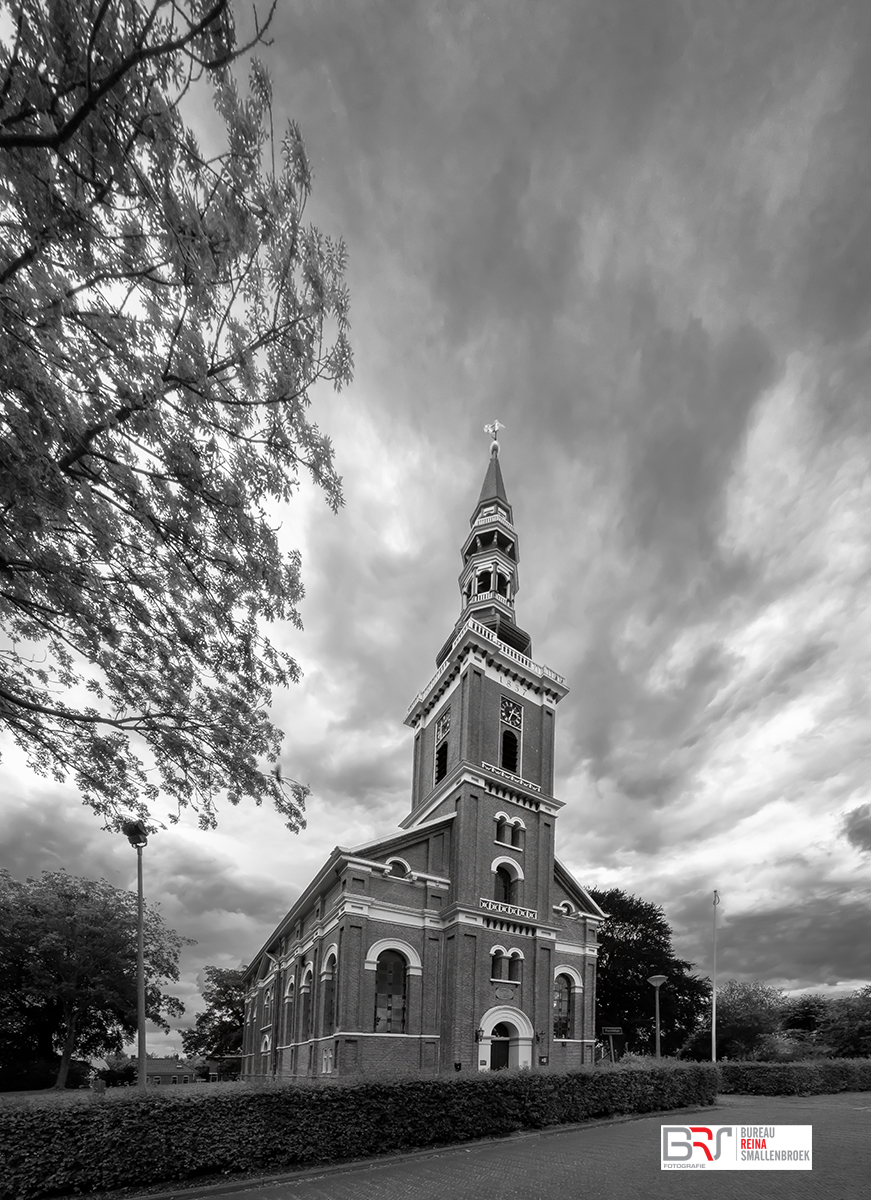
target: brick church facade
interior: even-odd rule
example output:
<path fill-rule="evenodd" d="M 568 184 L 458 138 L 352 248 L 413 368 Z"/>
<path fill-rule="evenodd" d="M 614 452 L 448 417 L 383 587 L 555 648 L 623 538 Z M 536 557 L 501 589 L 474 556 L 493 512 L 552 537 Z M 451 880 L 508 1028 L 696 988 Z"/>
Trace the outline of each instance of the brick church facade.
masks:
<path fill-rule="evenodd" d="M 405 721 L 414 731 L 411 807 L 396 834 L 352 849 L 337 847 L 248 967 L 243 1072 L 246 1078 L 490 1070 L 505 1066 L 571 1068 L 594 1059 L 596 934 L 604 913 L 555 856 L 556 819 L 563 804 L 553 796 L 554 725 L 557 705 L 568 691 L 561 676 L 532 660 L 531 638 L 515 621 L 519 546 L 494 438 L 486 476 L 462 551 L 460 619 L 437 657 L 435 675 L 410 705 Z"/>

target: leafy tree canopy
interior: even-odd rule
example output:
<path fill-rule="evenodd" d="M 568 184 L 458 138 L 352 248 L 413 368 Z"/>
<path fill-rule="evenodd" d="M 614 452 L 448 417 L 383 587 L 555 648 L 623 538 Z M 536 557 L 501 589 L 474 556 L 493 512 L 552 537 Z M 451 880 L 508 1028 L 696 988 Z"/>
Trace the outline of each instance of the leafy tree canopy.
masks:
<path fill-rule="evenodd" d="M 798 1031 L 811 1034 L 817 1032 L 828 1014 L 829 1001 L 825 996 L 815 993 L 808 993 L 799 996 L 788 998 L 784 1001 L 781 1016 L 781 1028 L 785 1031 Z"/>
<path fill-rule="evenodd" d="M 198 1056 L 206 1059 L 221 1060 L 241 1057 L 245 1003 L 244 968 L 234 969 L 205 966 L 204 971 L 205 982 L 202 986 L 202 994 L 207 1006 L 206 1011 L 197 1015 L 194 1029 L 182 1031 L 182 1042 L 185 1054 L 191 1057 Z"/>
<path fill-rule="evenodd" d="M 833 1055 L 838 1057 L 871 1056 L 871 984 L 849 995 L 828 1000 L 825 1013 L 820 1022 L 818 1033 L 820 1040 L 829 1047 Z"/>
<path fill-rule="evenodd" d="M 588 887 L 590 895 L 610 916 L 600 929 L 597 975 L 597 1025 L 621 1025 L 624 1031 L 626 1050 L 652 1052 L 655 1045 L 655 991 L 647 981 L 652 975 L 663 974 L 668 981 L 660 987 L 661 1050 L 663 1054 L 675 1054 L 696 1026 L 709 1002 L 710 984 L 691 973 L 693 964 L 675 957 L 672 947 L 672 933 L 662 908 L 616 888 L 604 889 Z"/>
<path fill-rule="evenodd" d="M 299 678 L 296 662 L 265 637 L 264 622 L 299 623 L 300 559 L 280 546 L 275 514 L 307 471 L 335 510 L 342 500 L 330 442 L 309 419 L 310 390 L 321 380 L 339 387 L 351 379 L 344 248 L 303 223 L 312 176 L 297 126 L 274 144 L 269 75 L 257 60 L 251 63 L 247 98 L 241 98 L 230 66 L 253 45 L 238 46 L 228 0 L 0 0 L 0 471 L 0 716 L 37 771 L 75 780 L 84 800 L 115 828 L 119 797 L 144 820 L 160 786 L 178 807 L 194 804 L 204 828 L 215 824 L 215 796 L 272 801 L 293 830 L 301 827 L 305 788 L 280 774 L 280 734 L 268 717 L 271 694 Z M 223 132 L 217 154 L 201 149 L 182 110 L 211 95 Z"/>
<path fill-rule="evenodd" d="M 44 872 L 41 878 L 17 882 L 5 871 L 0 871 L 0 1039 L 0 1073 L 13 1069 L 20 1058 L 48 1059 L 57 1051 L 62 1057 L 55 1087 L 64 1087 L 72 1055 L 88 1056 L 118 1053 L 137 1028 L 137 895 L 114 888 L 106 882 L 75 878 L 63 872 Z M 160 991 L 165 982 L 178 980 L 178 955 L 183 944 L 190 942 L 166 927 L 158 912 L 145 906 L 144 935 L 147 1017 L 168 1032 L 167 1016 L 182 1016 L 183 1004 Z"/>
<path fill-rule="evenodd" d="M 780 1029 L 784 1005 L 783 993 L 758 981 L 744 982 L 731 979 L 717 989 L 716 1041 L 718 1058 L 750 1058 L 765 1044 L 765 1040 Z M 687 1043 L 683 1051 L 687 1057 L 709 1058 L 711 1048 L 711 1019 L 708 1011 L 705 1023 Z"/>

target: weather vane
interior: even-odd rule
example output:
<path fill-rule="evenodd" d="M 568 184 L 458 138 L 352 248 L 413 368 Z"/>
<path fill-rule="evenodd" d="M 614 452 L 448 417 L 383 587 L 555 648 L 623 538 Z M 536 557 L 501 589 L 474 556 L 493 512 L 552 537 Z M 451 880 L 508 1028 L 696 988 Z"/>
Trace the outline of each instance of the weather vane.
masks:
<path fill-rule="evenodd" d="M 491 448 L 491 456 L 498 456 L 499 449 L 498 436 L 498 430 L 506 427 L 497 419 L 492 423 L 484 427 L 484 431 L 492 437 Z"/>

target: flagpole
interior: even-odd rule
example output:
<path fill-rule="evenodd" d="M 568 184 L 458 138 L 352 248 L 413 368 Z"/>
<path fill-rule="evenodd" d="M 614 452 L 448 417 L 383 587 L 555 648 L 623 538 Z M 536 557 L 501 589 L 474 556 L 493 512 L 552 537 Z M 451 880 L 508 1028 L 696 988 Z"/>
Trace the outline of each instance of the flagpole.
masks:
<path fill-rule="evenodd" d="M 717 1060 L 716 1041 L 716 1007 L 717 985 L 717 959 L 716 955 L 717 939 L 717 908 L 720 902 L 718 891 L 714 889 L 713 896 L 713 976 L 712 999 L 711 1042 L 711 1060 L 714 1064 Z"/>

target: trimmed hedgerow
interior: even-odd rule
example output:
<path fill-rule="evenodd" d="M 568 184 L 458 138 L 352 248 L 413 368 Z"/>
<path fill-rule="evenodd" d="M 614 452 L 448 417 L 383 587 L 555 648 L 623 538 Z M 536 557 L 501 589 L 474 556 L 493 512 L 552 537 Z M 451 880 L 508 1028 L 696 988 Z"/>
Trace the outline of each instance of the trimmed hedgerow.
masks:
<path fill-rule="evenodd" d="M 582 1121 L 595 1117 L 712 1104 L 718 1087 L 716 1067 L 695 1063 L 554 1073 L 509 1072 L 454 1079 L 420 1079 L 319 1088 L 295 1085 L 132 1095 L 119 1104 L 94 1097 L 94 1103 L 56 1107 L 0 1108 L 0 1158 L 5 1163 L 0 1192 L 4 1200 L 37 1200 L 42 1197 L 190 1179 L 203 1174 L 273 1169 L 326 1163 Z"/>
<path fill-rule="evenodd" d="M 757 1095 L 794 1095 L 827 1094 L 843 1091 L 871 1091 L 871 1058 L 856 1059 L 816 1059 L 805 1061 L 774 1063 L 751 1061 L 725 1062 L 720 1064 L 721 1085 L 720 1090 L 724 1092 Z"/>

